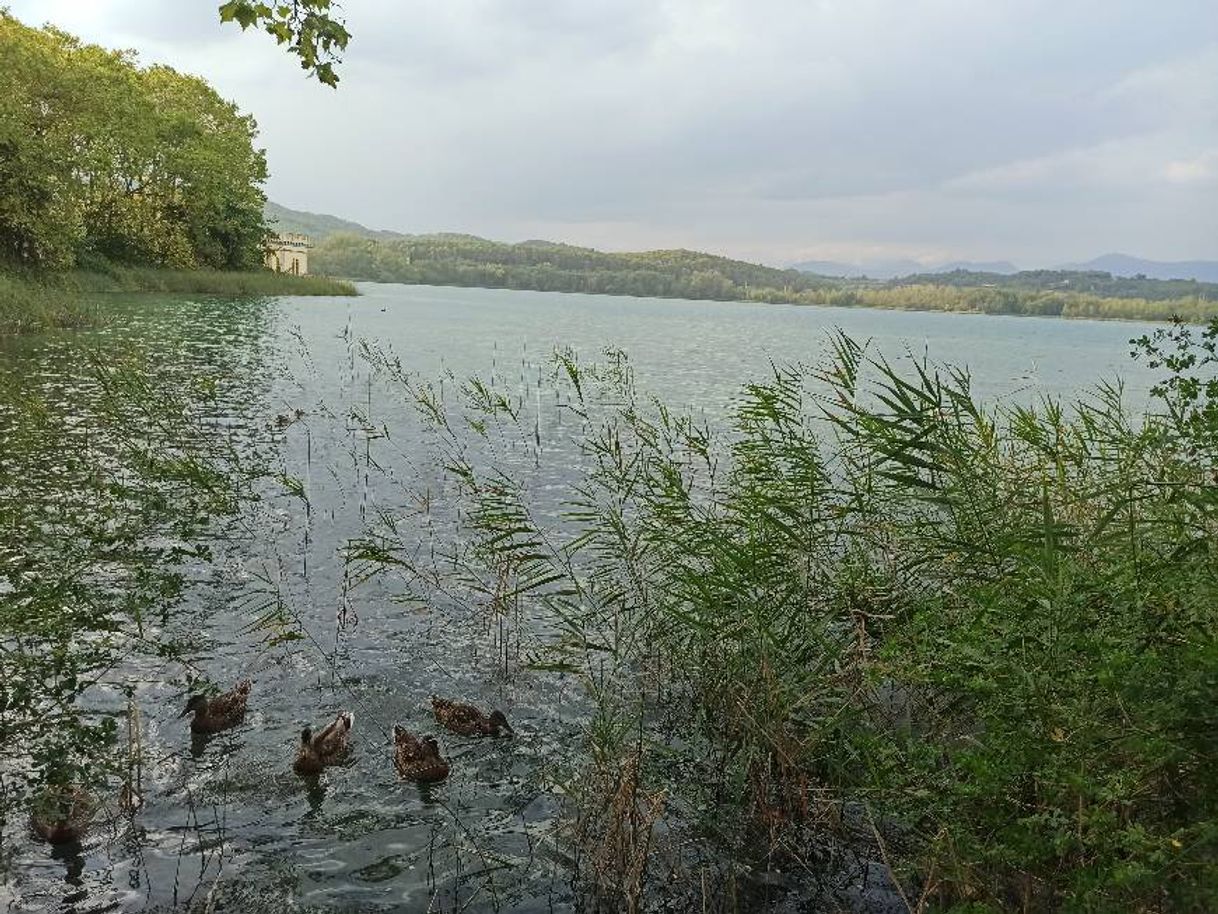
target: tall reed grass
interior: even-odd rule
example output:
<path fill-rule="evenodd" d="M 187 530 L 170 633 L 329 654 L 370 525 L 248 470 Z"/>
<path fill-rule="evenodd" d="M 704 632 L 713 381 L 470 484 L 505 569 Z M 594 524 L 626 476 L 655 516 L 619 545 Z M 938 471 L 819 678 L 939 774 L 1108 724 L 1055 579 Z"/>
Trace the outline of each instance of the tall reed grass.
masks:
<path fill-rule="evenodd" d="M 0 272 L 0 335 L 89 326 L 104 314 L 104 295 L 112 293 L 152 293 L 209 295 L 235 297 L 290 295 L 347 296 L 356 294 L 354 284 L 324 276 L 297 276 L 263 270 L 253 271 L 179 270 L 159 268 L 125 267 L 97 261 L 89 267 L 63 273 Z"/>
<path fill-rule="evenodd" d="M 93 319 L 94 311 L 78 294 L 61 288 L 54 288 L 0 272 L 0 334 L 11 334 L 56 328 L 70 328 L 88 325 Z"/>
<path fill-rule="evenodd" d="M 233 515 L 249 494 L 231 429 L 222 434 L 207 420 L 215 411 L 217 379 L 207 376 L 182 377 L 178 369 L 111 352 L 105 358 L 81 352 L 70 376 L 72 396 L 59 398 L 12 374 L 0 380 L 0 655 L 0 821 L 20 821 L 9 814 L 46 788 L 80 787 L 107 798 L 121 794 L 129 803 L 138 793 L 138 713 L 132 700 L 142 662 L 190 667 L 194 636 L 168 624 L 184 588 L 183 564 L 209 561 L 213 520 Z M 120 742 L 118 720 L 125 704 L 129 737 Z"/>
<path fill-rule="evenodd" d="M 262 296 L 285 295 L 348 296 L 357 294 L 354 285 L 347 281 L 320 275 L 300 276 L 270 271 L 177 270 L 165 268 L 133 267 L 100 264 L 71 272 L 60 281 L 66 286 L 82 292 L 110 293 L 119 292 L 152 292 L 204 294 L 222 296 Z"/>
<path fill-rule="evenodd" d="M 590 887 L 630 910 L 672 892 L 721 903 L 762 870 L 786 873 L 787 885 L 832 904 L 843 860 L 882 866 L 901 905 L 916 911 L 1210 911 L 1218 908 L 1218 446 L 1217 322 L 1199 335 L 1181 325 L 1135 343 L 1163 376 L 1152 412 L 1132 415 L 1118 386 L 1103 385 L 1071 404 L 1048 398 L 1032 405 L 983 405 L 972 393 L 967 372 L 910 358 L 894 364 L 840 334 L 821 368 L 782 368 L 742 390 L 730 428 L 722 433 L 640 394 L 620 352 L 595 367 L 558 353 L 555 364 L 567 411 L 578 418 L 584 470 L 560 520 L 540 513 L 520 468 L 475 462 L 462 429 L 528 441 L 537 431 L 518 403 L 482 382 L 468 383 L 460 409 L 381 362 L 429 417 L 460 498 L 462 547 L 429 569 L 390 522 L 352 549 L 353 561 L 463 588 L 471 601 L 510 602 L 543 637 L 525 653 L 534 669 L 574 674 L 593 700 L 585 744 L 571 749 L 567 788 Z"/>

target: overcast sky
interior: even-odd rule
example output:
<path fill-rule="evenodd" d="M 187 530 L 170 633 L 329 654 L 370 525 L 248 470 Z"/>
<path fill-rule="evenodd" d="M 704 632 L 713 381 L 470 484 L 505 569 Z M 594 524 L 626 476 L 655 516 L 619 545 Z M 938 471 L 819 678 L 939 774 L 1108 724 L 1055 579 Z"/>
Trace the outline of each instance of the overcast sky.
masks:
<path fill-rule="evenodd" d="M 98 44 L 135 48 L 145 62 L 164 62 L 204 77 L 257 119 L 270 164 L 269 197 L 281 203 L 405 232 L 464 231 L 504 240 L 546 238 L 615 249 L 689 246 L 779 264 L 806 258 L 1010 259 L 1022 266 L 1053 264 L 1116 250 L 1159 259 L 1218 258 L 1218 2 L 1214 0 L 504 0 L 346 0 L 342 7 L 353 36 L 336 92 L 313 81 L 268 36 L 218 24 L 215 0 L 9 0 L 12 12 L 31 25 L 49 21 Z"/>

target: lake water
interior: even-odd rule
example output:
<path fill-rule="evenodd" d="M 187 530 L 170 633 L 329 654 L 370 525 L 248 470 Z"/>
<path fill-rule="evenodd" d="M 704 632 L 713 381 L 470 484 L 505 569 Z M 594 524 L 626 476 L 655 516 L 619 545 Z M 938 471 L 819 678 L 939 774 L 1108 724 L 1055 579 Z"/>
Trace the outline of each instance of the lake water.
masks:
<path fill-rule="evenodd" d="M 145 806 L 133 821 L 102 819 L 78 852 L 52 852 L 9 822 L 0 845 L 0 910 L 129 911 L 189 906 L 220 910 L 571 910 L 570 853 L 559 816 L 563 747 L 578 737 L 584 699 L 579 683 L 558 674 L 522 672 L 514 653 L 512 625 L 455 595 L 389 574 L 360 581 L 341 551 L 383 516 L 397 517 L 422 551 L 451 533 L 419 504 L 444 499 L 447 484 L 431 440 L 402 389 L 375 376 L 360 351 L 364 342 L 383 348 L 421 379 L 440 379 L 450 401 L 468 373 L 490 378 L 537 415 L 535 448 L 557 458 L 541 465 L 533 451 L 509 451 L 496 457 L 527 472 L 545 511 L 557 511 L 579 471 L 574 422 L 549 381 L 554 348 L 569 346 L 590 362 L 611 346 L 628 353 L 640 388 L 719 424 L 742 384 L 784 364 L 822 362 L 830 333 L 837 327 L 896 361 L 907 352 L 970 368 L 976 392 L 991 402 L 1032 402 L 1040 395 L 1072 397 L 1102 379 L 1124 378 L 1132 405 L 1144 403 L 1150 378 L 1128 355 L 1128 341 L 1150 325 L 365 284 L 356 299 L 293 298 L 243 303 L 144 298 L 112 303 L 112 319 L 100 330 L 0 340 L 0 374 L 84 414 L 90 406 L 85 350 L 111 359 L 135 349 L 170 378 L 182 367 L 218 378 L 223 392 L 215 429 L 244 430 L 235 439 L 265 447 L 284 474 L 300 480 L 306 500 L 279 492 L 215 535 L 215 560 L 186 568 L 191 584 L 172 618 L 196 637 L 195 669 L 221 685 L 249 675 L 256 681 L 246 724 L 205 743 L 192 740 L 183 720 L 186 665 L 137 668 L 137 698 L 144 714 Z M 518 738 L 489 742 L 442 738 L 454 766 L 449 781 L 426 790 L 398 781 L 390 760 L 388 731 L 398 721 L 431 733 L 427 699 L 434 691 L 505 709 Z M 301 726 L 322 723 L 344 707 L 356 712 L 356 752 L 351 762 L 311 784 L 294 777 L 289 767 Z M 282 607 L 306 639 L 269 648 L 249 627 L 270 601 Z"/>

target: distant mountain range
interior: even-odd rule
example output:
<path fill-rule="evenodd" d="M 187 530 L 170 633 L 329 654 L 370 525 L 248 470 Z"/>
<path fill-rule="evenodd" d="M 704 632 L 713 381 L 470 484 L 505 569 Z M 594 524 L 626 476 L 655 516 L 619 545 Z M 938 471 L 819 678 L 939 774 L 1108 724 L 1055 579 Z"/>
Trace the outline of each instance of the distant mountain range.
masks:
<path fill-rule="evenodd" d="M 790 264 L 790 268 L 803 272 L 825 276 L 852 278 L 864 277 L 885 280 L 917 274 L 934 274 L 958 271 L 1011 275 L 1020 269 L 1008 261 L 952 261 L 931 266 L 909 259 L 867 261 L 854 264 L 835 261 L 811 260 Z M 1218 260 L 1163 262 L 1112 252 L 1085 262 L 1056 265 L 1051 269 L 1107 272 L 1116 277 L 1136 277 L 1140 275 L 1153 279 L 1194 279 L 1201 282 L 1218 282 Z M 304 233 L 319 241 L 336 234 L 352 234 L 380 240 L 389 240 L 431 237 L 468 238 L 474 237 L 452 233 L 417 235 L 369 228 L 359 223 L 329 215 L 296 210 L 268 201 L 265 208 L 266 214 L 279 231 Z"/>
<path fill-rule="evenodd" d="M 889 279 L 916 274 L 951 272 L 958 270 L 1004 274 L 1012 274 L 1019 271 L 1015 265 L 1007 261 L 980 262 L 968 261 L 956 261 L 930 266 L 911 259 L 869 261 L 858 264 L 830 261 L 812 260 L 791 264 L 792 269 L 822 275 L 849 278 Z"/>
<path fill-rule="evenodd" d="M 1019 272 L 1019 268 L 1007 261 L 988 262 L 956 261 L 929 266 L 912 260 L 877 260 L 854 264 L 834 261 L 811 260 L 791 264 L 792 268 L 804 272 L 849 278 L 868 278 L 884 280 L 916 274 L 948 273 L 960 270 L 974 272 L 1010 275 Z M 1155 261 L 1112 252 L 1084 262 L 1055 265 L 1047 269 L 1061 270 L 1106 272 L 1116 277 L 1133 277 L 1142 276 L 1153 279 L 1194 279 L 1201 282 L 1218 282 L 1218 261 Z"/>
<path fill-rule="evenodd" d="M 1063 265 L 1061 269 L 1095 270 L 1109 272 L 1114 276 L 1133 277 L 1140 275 L 1153 279 L 1194 279 L 1200 282 L 1218 282 L 1218 261 L 1208 260 L 1186 261 L 1155 261 L 1117 253 L 1112 253 L 1097 257 L 1084 263 Z"/>

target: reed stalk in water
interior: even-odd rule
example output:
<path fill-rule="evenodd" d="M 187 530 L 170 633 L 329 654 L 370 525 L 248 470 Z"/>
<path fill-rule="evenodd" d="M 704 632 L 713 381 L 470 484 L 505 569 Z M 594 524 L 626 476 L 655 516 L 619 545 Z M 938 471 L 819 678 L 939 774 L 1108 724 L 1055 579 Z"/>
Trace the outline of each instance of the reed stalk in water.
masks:
<path fill-rule="evenodd" d="M 430 421 L 460 499 L 459 545 L 431 570 L 386 527 L 352 547 L 354 561 L 439 581 L 473 601 L 517 600 L 537 640 L 526 649 L 534 674 L 574 673 L 594 698 L 585 744 L 568 755 L 570 796 L 595 884 L 613 881 L 628 905 L 647 892 L 683 892 L 634 857 L 639 848 L 697 898 L 711 860 L 722 886 L 747 885 L 746 871 L 803 872 L 789 883 L 830 895 L 844 884 L 831 868 L 798 869 L 821 852 L 891 870 L 891 895 L 946 909 L 1206 910 L 1218 905 L 1218 763 L 1210 684 L 1218 680 L 1218 580 L 1215 561 L 1218 386 L 1211 381 L 1216 324 L 1198 335 L 1179 328 L 1135 344 L 1166 375 L 1149 412 L 1131 416 L 1118 385 L 1102 385 L 1074 402 L 983 405 L 971 391 L 967 373 L 911 357 L 893 363 L 840 335 L 822 368 L 783 368 L 742 390 L 727 434 L 640 395 L 620 352 L 597 368 L 560 353 L 555 366 L 583 462 L 563 516 L 540 512 L 521 464 L 473 453 L 459 428 L 528 443 L 537 421 L 486 387 L 468 386 L 463 410 L 434 396 L 436 388 L 399 376 Z M 633 800 L 622 800 L 623 770 L 629 770 Z"/>

